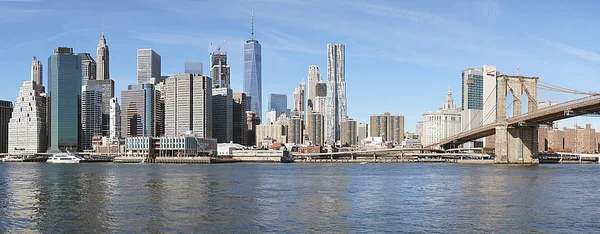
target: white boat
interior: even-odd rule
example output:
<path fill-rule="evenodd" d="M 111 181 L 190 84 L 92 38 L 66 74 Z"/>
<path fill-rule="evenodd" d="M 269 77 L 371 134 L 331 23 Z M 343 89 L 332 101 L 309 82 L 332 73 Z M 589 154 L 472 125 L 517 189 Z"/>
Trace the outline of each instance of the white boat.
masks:
<path fill-rule="evenodd" d="M 54 154 L 50 157 L 48 159 L 46 162 L 51 163 L 80 163 L 80 162 L 82 159 L 73 154 L 72 155 L 69 151 L 68 153 L 62 153 Z"/>
<path fill-rule="evenodd" d="M 367 164 L 367 162 L 362 162 L 359 164 Z"/>

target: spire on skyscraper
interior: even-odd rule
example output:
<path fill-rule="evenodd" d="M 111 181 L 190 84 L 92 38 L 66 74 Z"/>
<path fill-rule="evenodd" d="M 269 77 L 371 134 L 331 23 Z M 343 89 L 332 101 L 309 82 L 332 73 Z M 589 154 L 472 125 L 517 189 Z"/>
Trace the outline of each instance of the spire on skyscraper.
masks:
<path fill-rule="evenodd" d="M 252 10 L 252 16 L 251 31 L 251 40 L 254 40 L 254 10 Z"/>

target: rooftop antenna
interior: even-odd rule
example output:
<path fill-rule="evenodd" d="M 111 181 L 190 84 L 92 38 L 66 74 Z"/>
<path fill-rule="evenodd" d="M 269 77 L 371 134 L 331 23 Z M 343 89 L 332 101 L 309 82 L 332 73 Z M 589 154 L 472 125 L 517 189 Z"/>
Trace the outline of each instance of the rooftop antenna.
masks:
<path fill-rule="evenodd" d="M 252 17 L 251 32 L 251 40 L 254 40 L 254 10 L 252 10 Z"/>

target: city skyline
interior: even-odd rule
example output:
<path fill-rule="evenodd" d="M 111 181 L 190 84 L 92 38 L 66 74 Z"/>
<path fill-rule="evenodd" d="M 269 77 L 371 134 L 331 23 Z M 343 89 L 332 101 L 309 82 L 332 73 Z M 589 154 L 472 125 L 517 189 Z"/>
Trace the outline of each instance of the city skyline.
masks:
<path fill-rule="evenodd" d="M 244 2 L 233 1 L 221 4 L 224 9 L 236 16 L 219 16 L 224 20 L 216 27 L 205 23 L 191 31 L 167 27 L 177 20 L 142 22 L 134 20 L 124 25 L 116 24 L 120 12 L 144 13 L 127 4 L 115 9 L 104 7 L 95 11 L 85 9 L 87 2 L 69 10 L 84 10 L 92 15 L 106 13 L 115 17 L 104 21 L 106 38 L 111 41 L 111 74 L 116 84 L 116 93 L 135 83 L 135 49 L 154 48 L 163 58 L 163 75 L 171 75 L 180 73 L 182 63 L 187 60 L 207 63 L 208 43 L 227 40 L 223 48 L 230 58 L 232 69 L 232 88 L 236 93 L 243 90 L 243 44 L 248 37 L 250 9 L 255 9 L 256 33 L 263 47 L 263 104 L 267 103 L 268 94 L 283 91 L 290 97 L 294 86 L 306 76 L 306 67 L 313 63 L 324 69 L 326 62 L 325 42 L 347 44 L 347 68 L 348 116 L 366 124 L 370 115 L 388 111 L 406 116 L 407 130 L 412 132 L 422 113 L 437 109 L 448 85 L 454 90 L 460 90 L 460 72 L 467 68 L 490 64 L 496 65 L 499 72 L 516 75 L 518 66 L 522 75 L 534 75 L 549 83 L 571 88 L 594 87 L 594 77 L 599 75 L 597 46 L 587 38 L 594 38 L 594 32 L 584 31 L 585 36 L 578 34 L 577 39 L 550 33 L 558 31 L 568 35 L 581 27 L 576 25 L 584 17 L 595 18 L 587 8 L 579 7 L 577 16 L 569 12 L 554 17 L 564 7 L 559 3 L 545 5 L 542 12 L 534 4 L 509 1 L 485 6 L 485 3 L 443 3 L 444 7 L 455 9 L 466 8 L 458 11 L 435 12 L 418 3 L 387 4 L 377 1 L 367 4 L 353 1 L 332 12 L 332 16 L 319 15 L 313 19 L 303 19 L 285 28 L 280 24 L 288 23 L 296 16 L 307 12 L 312 1 L 279 3 L 259 1 L 252 5 Z M 0 58 L 0 67 L 11 80 L 1 89 L 0 99 L 14 101 L 22 82 L 28 79 L 30 58 L 34 55 L 44 59 L 52 54 L 52 49 L 60 45 L 72 46 L 75 51 L 94 55 L 101 30 L 101 22 L 97 22 L 97 28 L 89 27 L 89 21 L 76 22 L 78 18 L 69 19 L 62 14 L 52 14 L 63 10 L 60 3 L 38 2 L 2 2 L 0 26 L 15 37 L 1 39 L 0 50 L 5 54 L 11 54 L 11 60 Z M 407 35 L 380 29 L 377 37 L 384 44 L 400 38 L 401 46 L 375 45 L 371 39 L 350 31 L 348 26 L 337 28 L 313 38 L 311 33 L 325 31 L 325 26 L 311 26 L 313 21 L 340 16 L 355 28 L 366 29 L 360 34 L 369 34 L 377 29 L 405 28 Z M 535 22 L 536 18 L 523 16 L 507 10 L 517 6 L 523 11 L 536 9 L 534 17 L 546 19 L 556 23 L 551 31 L 546 27 L 518 26 L 515 22 Z M 186 12 L 186 4 L 157 1 L 147 4 L 150 12 Z M 367 102 L 362 100 L 374 100 L 386 98 L 386 93 L 403 93 L 402 97 L 418 96 L 421 102 Z M 540 100 L 565 101 L 579 96 L 540 92 Z M 598 126 L 598 120 L 584 117 L 560 121 L 561 126 L 590 122 Z M 57 31 L 48 31 L 46 21 L 62 23 L 64 27 Z M 334 4 L 326 0 L 320 12 L 332 10 Z M 195 22 L 183 15 L 174 17 L 189 25 Z M 22 32 L 18 29 L 23 25 L 31 26 L 34 32 Z M 36 11 L 35 15 L 18 16 L 16 12 Z M 213 3 L 190 3 L 195 6 L 211 7 Z M 517 25 L 509 29 L 502 28 L 500 22 Z M 374 52 L 381 53 L 380 60 L 372 61 Z M 459 14 L 472 11 L 470 20 Z M 495 31 L 496 38 L 482 32 Z M 149 27 L 152 22 L 164 30 Z M 489 9 L 490 13 L 482 13 L 479 9 Z M 132 27 L 137 29 L 132 33 L 125 30 Z M 195 38 L 202 35 L 211 35 L 201 39 Z M 271 22 L 279 16 L 281 22 Z M 369 17 L 369 21 L 359 22 L 365 17 Z M 366 69 L 375 65 L 378 69 Z"/>

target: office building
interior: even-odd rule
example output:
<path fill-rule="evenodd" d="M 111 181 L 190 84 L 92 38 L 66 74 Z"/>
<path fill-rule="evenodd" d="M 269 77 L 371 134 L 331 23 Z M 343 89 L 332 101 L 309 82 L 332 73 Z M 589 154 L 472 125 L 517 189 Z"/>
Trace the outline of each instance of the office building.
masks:
<path fill-rule="evenodd" d="M 266 121 L 265 119 L 265 124 L 269 124 L 275 122 L 278 116 L 276 110 L 270 110 L 272 111 L 268 111 L 265 113 Z"/>
<path fill-rule="evenodd" d="M 295 115 L 300 118 L 304 118 L 303 114 L 305 110 L 304 111 L 305 105 L 304 106 L 305 100 L 305 86 L 304 82 L 301 82 L 294 90 L 294 107 L 293 112 L 298 113 Z"/>
<path fill-rule="evenodd" d="M 344 145 L 348 146 L 357 145 L 357 131 L 358 123 L 356 120 L 350 119 L 345 119 L 341 124 L 341 144 Z"/>
<path fill-rule="evenodd" d="M 308 83 L 306 87 L 306 101 L 304 109 L 305 109 L 307 114 L 308 114 L 313 111 L 314 111 L 314 103 L 316 96 L 317 98 L 316 92 L 317 94 L 317 86 L 318 84 L 323 82 L 321 75 L 319 71 L 319 67 L 316 65 L 310 65 L 309 67 L 308 78 Z"/>
<path fill-rule="evenodd" d="M 315 97 L 313 103 L 314 112 L 315 111 L 324 114 L 325 114 L 325 110 L 327 91 L 327 84 L 322 82 L 318 83 L 317 84 L 315 90 Z"/>
<path fill-rule="evenodd" d="M 288 118 L 287 137 L 287 143 L 296 144 L 302 144 L 304 136 L 303 129 L 304 124 L 302 119 L 300 118 L 290 118 L 289 120 Z"/>
<path fill-rule="evenodd" d="M 48 62 L 48 82 L 49 80 L 48 88 L 49 108 L 50 115 L 49 138 L 50 142 L 48 150 L 48 153 L 53 153 L 64 152 L 67 150 L 74 152 L 80 150 L 80 137 L 81 115 L 80 108 L 82 80 L 81 63 L 80 57 L 74 54 L 72 48 L 64 47 L 59 47 L 55 49 L 55 54 L 49 57 Z"/>
<path fill-rule="evenodd" d="M 45 152 L 47 149 L 48 138 L 47 131 L 47 100 L 46 95 L 38 92 L 44 89 L 39 87 L 33 75 L 32 80 L 23 82 L 16 100 L 8 126 L 8 154 L 32 154 Z M 32 73 L 37 72 L 32 69 Z M 37 63 L 31 66 L 36 66 Z"/>
<path fill-rule="evenodd" d="M 482 125 L 485 117 L 486 117 L 483 110 L 484 104 L 484 98 L 490 98 L 496 99 L 496 95 L 488 95 L 484 97 L 484 70 L 481 68 L 468 68 L 462 72 L 462 87 L 461 98 L 462 102 L 461 113 L 461 131 L 469 131 Z M 464 143 L 462 147 L 466 148 L 481 147 L 483 146 L 483 139 L 479 139 L 471 142 Z M 490 118 L 489 114 L 486 118 Z M 422 144 L 425 146 L 428 144 Z"/>
<path fill-rule="evenodd" d="M 213 88 L 230 88 L 230 67 L 227 63 L 227 54 L 219 51 L 215 53 L 212 53 L 212 60 L 211 75 L 213 83 Z"/>
<path fill-rule="evenodd" d="M 9 101 L 0 100 L 0 153 L 8 153 L 8 149 L 9 123 L 12 115 L 13 107 L 13 102 Z"/>
<path fill-rule="evenodd" d="M 152 49 L 137 49 L 137 74 L 138 84 L 154 84 L 160 83 L 162 79 L 161 70 L 161 56 Z"/>
<path fill-rule="evenodd" d="M 33 60 L 31 66 L 31 78 L 30 80 L 35 86 L 43 88 L 43 66 L 40 60 L 38 60 L 34 55 Z M 44 90 L 41 90 L 40 93 L 44 93 Z"/>
<path fill-rule="evenodd" d="M 113 139 L 117 139 L 121 138 L 121 109 L 117 98 L 111 98 L 110 101 L 109 127 L 110 134 L 110 138 Z"/>
<path fill-rule="evenodd" d="M 246 109 L 247 105 L 246 94 L 244 93 L 234 93 L 233 96 L 233 142 L 244 146 L 248 144 L 247 135 L 248 128 L 247 121 L 247 116 Z"/>
<path fill-rule="evenodd" d="M 87 86 L 91 86 L 98 87 L 102 90 L 102 136 L 110 136 L 110 129 L 109 125 L 110 119 L 110 99 L 115 97 L 115 85 L 114 80 L 110 79 L 106 79 L 102 80 L 91 80 L 87 81 Z"/>
<path fill-rule="evenodd" d="M 187 74 L 198 74 L 202 75 L 203 73 L 203 64 L 200 62 L 194 62 L 186 61 L 184 64 L 184 73 Z"/>
<path fill-rule="evenodd" d="M 443 139 L 457 134 L 461 132 L 461 111 L 454 103 L 450 89 L 449 88 L 444 105 L 435 112 L 428 112 L 423 114 L 422 133 L 421 143 L 424 147 L 438 142 Z"/>
<path fill-rule="evenodd" d="M 324 135 L 324 117 L 322 113 L 314 112 L 312 112 L 312 113 L 308 115 L 307 122 L 306 134 L 308 138 L 308 142 L 309 140 L 313 146 L 314 145 L 322 146 L 324 142 L 323 143 Z"/>
<path fill-rule="evenodd" d="M 340 138 L 340 129 L 341 121 L 348 117 L 347 116 L 345 74 L 345 46 L 342 44 L 333 44 L 329 43 L 327 46 L 327 90 L 325 114 L 325 142 L 329 145 L 334 145 Z"/>
<path fill-rule="evenodd" d="M 104 32 L 102 32 L 102 34 L 101 38 L 97 47 L 96 60 L 97 65 L 96 68 L 96 80 L 106 80 L 111 79 L 109 69 L 109 48 L 107 44 Z"/>
<path fill-rule="evenodd" d="M 268 111 L 275 110 L 276 114 L 274 115 L 278 116 L 282 113 L 286 113 L 288 108 L 287 107 L 287 95 L 283 94 L 270 94 L 269 97 L 269 102 Z"/>
<path fill-rule="evenodd" d="M 98 86 L 83 86 L 82 89 L 81 112 L 81 150 L 92 150 L 92 138 L 96 136 L 102 136 L 102 88 Z"/>
<path fill-rule="evenodd" d="M 233 103 L 232 90 L 228 88 L 213 88 L 212 93 L 212 100 L 213 110 L 212 114 L 213 122 L 213 128 L 212 134 L 213 138 L 216 138 L 218 143 L 229 143 L 233 138 Z"/>
<path fill-rule="evenodd" d="M 359 123 L 357 128 L 357 132 L 358 140 L 357 142 L 360 142 L 366 138 L 369 137 L 369 124 L 363 123 Z"/>
<path fill-rule="evenodd" d="M 244 45 L 244 92 L 250 99 L 250 110 L 256 113 L 258 118 L 261 118 L 262 114 L 262 84 L 261 61 L 261 45 L 258 41 L 254 39 L 254 18 L 252 15 L 252 23 L 251 40 L 246 41 Z"/>
<path fill-rule="evenodd" d="M 82 81 L 82 85 L 87 85 L 87 81 L 90 80 L 96 80 L 96 71 L 97 67 L 96 63 L 92 57 L 89 53 L 78 53 L 77 55 L 80 57 L 81 61 Z"/>
<path fill-rule="evenodd" d="M 404 116 L 400 115 L 391 115 L 388 111 L 382 115 L 375 115 L 370 117 L 370 137 L 382 137 L 384 141 L 392 142 L 392 143 L 397 145 L 401 144 L 404 137 Z"/>
<path fill-rule="evenodd" d="M 212 137 L 212 125 L 213 121 L 212 102 L 212 78 L 198 74 L 177 74 L 164 80 L 165 112 L 165 136 L 178 136 L 183 134 L 190 133 L 202 138 L 208 138 Z"/>
<path fill-rule="evenodd" d="M 250 111 L 246 111 L 247 119 L 247 128 L 248 126 L 247 137 L 248 144 L 247 146 L 255 145 L 256 141 L 256 126 L 260 125 L 260 119 L 256 114 L 255 112 Z"/>
<path fill-rule="evenodd" d="M 150 137 L 155 135 L 157 126 L 156 106 L 159 99 L 157 93 L 153 84 L 138 84 L 134 85 L 129 85 L 127 90 L 121 90 L 121 137 L 146 136 Z"/>

